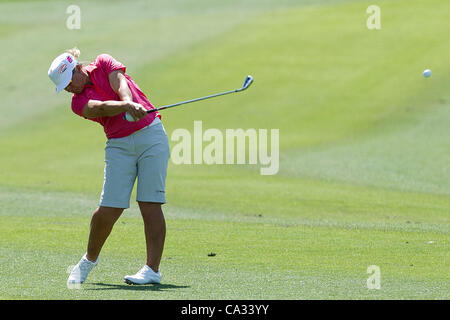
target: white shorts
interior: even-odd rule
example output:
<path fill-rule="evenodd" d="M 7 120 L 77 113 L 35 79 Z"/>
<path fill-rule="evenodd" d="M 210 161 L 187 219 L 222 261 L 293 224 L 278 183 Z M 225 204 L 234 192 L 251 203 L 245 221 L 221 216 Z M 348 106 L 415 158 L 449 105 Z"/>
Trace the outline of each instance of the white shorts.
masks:
<path fill-rule="evenodd" d="M 163 125 L 159 118 L 155 118 L 152 124 L 126 137 L 120 138 L 114 138 L 107 140 L 105 151 L 105 158 L 104 181 L 103 188 L 100 199 L 100 206 L 120 208 L 129 208 L 130 204 L 130 199 L 136 178 L 138 177 L 136 201 L 147 202 L 165 203 L 165 184 L 168 161 L 170 155 L 168 138 Z"/>

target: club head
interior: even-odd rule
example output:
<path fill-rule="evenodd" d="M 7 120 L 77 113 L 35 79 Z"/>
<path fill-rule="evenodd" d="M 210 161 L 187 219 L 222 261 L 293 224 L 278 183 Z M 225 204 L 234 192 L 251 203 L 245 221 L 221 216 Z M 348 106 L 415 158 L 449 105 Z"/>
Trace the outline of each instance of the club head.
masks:
<path fill-rule="evenodd" d="M 254 79 L 251 75 L 248 75 L 245 79 L 243 85 L 241 89 L 238 90 L 240 91 L 245 90 L 253 83 Z"/>
<path fill-rule="evenodd" d="M 254 80 L 252 76 L 250 75 L 248 75 L 245 80 L 243 86 L 244 89 L 246 89 L 252 84 Z"/>

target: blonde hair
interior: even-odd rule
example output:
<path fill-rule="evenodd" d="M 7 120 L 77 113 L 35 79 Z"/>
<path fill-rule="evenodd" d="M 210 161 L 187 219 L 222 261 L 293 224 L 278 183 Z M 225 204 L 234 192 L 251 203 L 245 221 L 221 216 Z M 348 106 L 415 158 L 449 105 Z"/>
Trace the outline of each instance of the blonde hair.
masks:
<path fill-rule="evenodd" d="M 76 58 L 78 61 L 81 53 L 80 50 L 76 47 L 74 47 L 74 48 L 66 50 L 66 52 L 70 54 Z"/>

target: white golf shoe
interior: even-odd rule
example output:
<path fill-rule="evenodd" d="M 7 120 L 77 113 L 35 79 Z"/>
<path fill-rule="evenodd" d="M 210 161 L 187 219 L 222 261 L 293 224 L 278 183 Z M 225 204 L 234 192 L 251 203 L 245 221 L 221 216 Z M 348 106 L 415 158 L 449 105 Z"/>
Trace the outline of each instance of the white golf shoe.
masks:
<path fill-rule="evenodd" d="M 123 278 L 127 284 L 138 284 L 140 285 L 145 284 L 149 284 L 153 283 L 156 284 L 160 284 L 162 275 L 161 274 L 159 270 L 157 273 L 152 270 L 149 266 L 146 265 L 140 269 L 135 275 L 127 275 Z"/>
<path fill-rule="evenodd" d="M 71 272 L 67 281 L 68 284 L 79 284 L 83 283 L 86 279 L 91 270 L 98 264 L 99 258 L 98 256 L 97 261 L 93 262 L 89 261 L 86 257 L 86 253 L 78 263 L 79 264 L 75 265 Z"/>

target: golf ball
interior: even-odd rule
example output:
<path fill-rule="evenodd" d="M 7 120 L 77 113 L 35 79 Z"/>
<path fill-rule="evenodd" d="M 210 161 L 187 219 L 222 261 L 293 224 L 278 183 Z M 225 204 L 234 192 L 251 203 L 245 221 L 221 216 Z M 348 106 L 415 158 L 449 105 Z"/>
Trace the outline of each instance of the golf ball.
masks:
<path fill-rule="evenodd" d="M 427 78 L 431 76 L 432 72 L 430 69 L 427 69 L 423 71 L 423 76 Z"/>

